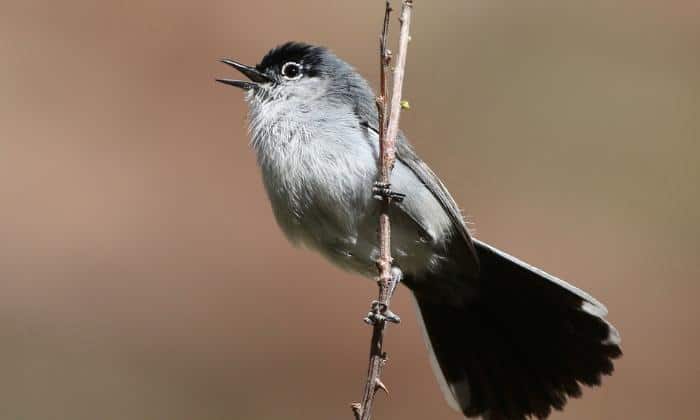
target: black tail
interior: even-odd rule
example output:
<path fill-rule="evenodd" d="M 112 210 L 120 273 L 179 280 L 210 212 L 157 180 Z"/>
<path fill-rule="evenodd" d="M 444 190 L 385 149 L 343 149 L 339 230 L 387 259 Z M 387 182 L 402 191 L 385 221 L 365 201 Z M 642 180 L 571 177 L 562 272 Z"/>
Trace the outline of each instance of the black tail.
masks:
<path fill-rule="evenodd" d="M 607 312 L 604 306 L 584 292 L 479 241 L 475 242 L 481 265 L 481 278 L 477 296 L 464 305 L 455 306 L 438 302 L 415 293 L 431 346 L 453 402 L 468 417 L 481 416 L 486 419 L 520 420 L 530 417 L 546 418 L 553 409 L 562 409 L 568 397 L 580 397 L 582 385 L 600 385 L 602 376 L 613 372 L 613 360 L 621 355 L 619 334 L 604 318 Z"/>

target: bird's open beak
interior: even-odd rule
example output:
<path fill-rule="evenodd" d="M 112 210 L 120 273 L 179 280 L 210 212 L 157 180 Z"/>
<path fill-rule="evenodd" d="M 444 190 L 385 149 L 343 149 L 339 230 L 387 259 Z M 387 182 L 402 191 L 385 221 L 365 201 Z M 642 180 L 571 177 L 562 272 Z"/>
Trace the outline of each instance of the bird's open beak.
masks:
<path fill-rule="evenodd" d="M 234 68 L 250 79 L 250 81 L 227 79 L 216 79 L 218 82 L 240 88 L 246 90 L 250 90 L 256 88 L 261 83 L 265 83 L 272 82 L 272 78 L 253 67 L 248 66 L 229 59 L 222 59 L 221 62 Z"/>

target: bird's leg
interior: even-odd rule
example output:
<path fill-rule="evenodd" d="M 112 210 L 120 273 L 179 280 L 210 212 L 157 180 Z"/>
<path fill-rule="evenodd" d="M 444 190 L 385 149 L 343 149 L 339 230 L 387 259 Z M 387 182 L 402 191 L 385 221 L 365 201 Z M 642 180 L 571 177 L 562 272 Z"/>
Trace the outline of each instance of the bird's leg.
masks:
<path fill-rule="evenodd" d="M 374 198 L 380 200 L 388 199 L 401 203 L 406 196 L 406 194 L 395 192 L 391 190 L 391 184 L 377 181 L 375 182 L 372 190 Z"/>
<path fill-rule="evenodd" d="M 386 303 L 374 300 L 372 303 L 370 311 L 364 321 L 371 325 L 381 322 L 400 323 L 400 317 L 391 311 Z M 397 267 L 392 267 L 391 272 L 392 278 L 389 285 L 389 297 L 390 299 L 402 278 L 402 271 Z"/>

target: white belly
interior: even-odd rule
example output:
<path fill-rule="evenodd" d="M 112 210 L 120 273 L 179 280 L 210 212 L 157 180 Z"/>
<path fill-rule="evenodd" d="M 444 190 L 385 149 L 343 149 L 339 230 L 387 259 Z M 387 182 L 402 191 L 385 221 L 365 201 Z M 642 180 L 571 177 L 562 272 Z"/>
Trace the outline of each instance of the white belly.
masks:
<path fill-rule="evenodd" d="M 322 178 L 311 176 L 304 177 L 307 181 L 299 185 L 276 190 L 270 195 L 277 221 L 292 242 L 301 244 L 319 251 L 337 265 L 345 269 L 369 276 L 376 275 L 376 261 L 379 254 L 377 233 L 380 203 L 371 194 L 376 169 L 368 174 L 338 165 Z M 438 202 L 408 168 L 398 161 L 392 176 L 394 190 L 407 194 L 403 203 L 391 212 L 392 254 L 397 264 L 404 272 L 416 274 L 439 263 L 442 250 L 440 246 L 450 226 L 449 219 Z M 361 174 L 353 181 L 348 180 L 348 173 Z M 420 225 L 413 220 L 418 218 Z"/>

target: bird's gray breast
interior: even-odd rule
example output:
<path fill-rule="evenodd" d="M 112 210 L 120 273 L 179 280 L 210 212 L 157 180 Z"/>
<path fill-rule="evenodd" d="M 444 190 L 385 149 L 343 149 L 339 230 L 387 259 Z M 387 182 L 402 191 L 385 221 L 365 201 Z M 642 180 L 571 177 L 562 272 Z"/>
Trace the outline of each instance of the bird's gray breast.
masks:
<path fill-rule="evenodd" d="M 377 233 L 379 202 L 373 199 L 371 189 L 377 173 L 378 145 L 376 134 L 363 127 L 351 109 L 329 109 L 324 112 L 313 111 L 314 119 L 303 107 L 287 108 L 283 113 L 272 104 L 251 113 L 251 127 L 252 143 L 256 151 L 264 182 L 277 221 L 290 240 L 316 249 L 341 267 L 370 275 L 376 272 L 374 262 L 378 254 Z M 450 221 L 438 202 L 409 168 L 398 161 L 391 179 L 396 190 L 409 195 L 392 217 L 392 253 L 404 271 L 417 272 L 435 265 L 441 257 L 435 252 L 450 228 Z"/>
<path fill-rule="evenodd" d="M 376 214 L 377 204 L 372 200 L 371 187 L 376 175 L 377 150 L 369 140 L 365 128 L 360 126 L 351 109 L 330 109 L 324 112 L 313 111 L 313 117 L 301 107 L 289 108 L 284 112 L 273 109 L 274 103 L 259 111 L 263 114 L 251 115 L 251 136 L 263 177 L 263 181 L 272 205 L 273 211 L 280 226 L 292 242 L 304 244 L 317 249 L 341 265 L 358 270 L 370 257 L 371 250 L 367 250 L 364 255 L 357 255 L 357 248 L 361 246 L 363 224 L 370 219 L 369 215 Z"/>

